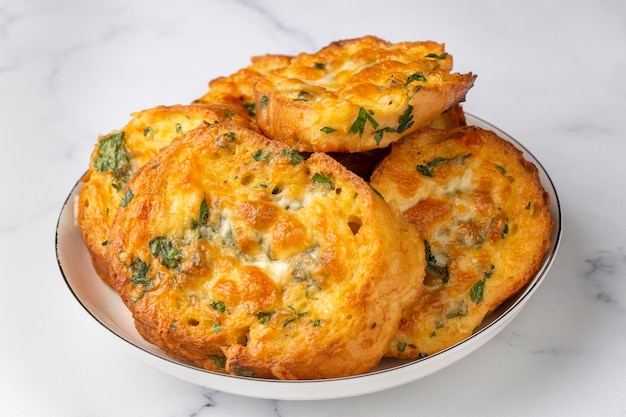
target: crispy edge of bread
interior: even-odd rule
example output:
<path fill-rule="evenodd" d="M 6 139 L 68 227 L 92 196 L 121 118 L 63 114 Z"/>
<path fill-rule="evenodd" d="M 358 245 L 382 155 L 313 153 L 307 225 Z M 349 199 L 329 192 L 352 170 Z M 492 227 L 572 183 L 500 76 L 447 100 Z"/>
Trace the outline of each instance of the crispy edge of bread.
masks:
<path fill-rule="evenodd" d="M 390 343 L 386 357 L 415 358 L 443 350 L 469 337 L 488 315 L 503 302 L 526 285 L 536 273 L 549 247 L 553 221 L 549 208 L 549 198 L 540 181 L 537 168 L 523 157 L 522 153 L 509 142 L 488 131 L 472 126 L 444 131 L 428 130 L 407 137 L 397 144 L 388 158 L 382 162 L 372 176 L 372 184 L 389 202 L 400 206 L 407 220 L 414 225 L 424 240 L 432 245 L 432 254 L 427 246 L 427 255 L 430 259 L 427 271 L 425 290 L 419 301 L 405 313 L 397 335 Z M 430 168 L 432 176 L 439 169 L 446 169 L 439 174 L 450 177 L 437 184 L 418 172 L 417 166 L 429 166 L 424 162 L 446 156 L 451 150 L 481 161 L 473 168 L 475 175 L 456 173 L 466 179 L 453 186 L 460 177 L 452 174 L 453 167 Z M 463 199 L 476 218 L 453 226 L 465 215 L 452 208 L 463 204 Z M 446 283 L 438 282 L 436 274 L 443 266 L 448 276 Z M 461 197 L 470 180 L 475 187 L 467 197 Z M 456 189 L 461 192 L 453 204 L 446 192 L 456 195 Z M 496 208 L 490 198 L 505 197 Z M 483 217 L 494 207 L 493 221 Z M 486 227 L 485 238 L 480 231 L 479 223 Z M 461 237 L 460 232 L 469 243 L 455 242 Z M 452 235 L 447 240 L 441 237 L 444 232 Z"/>

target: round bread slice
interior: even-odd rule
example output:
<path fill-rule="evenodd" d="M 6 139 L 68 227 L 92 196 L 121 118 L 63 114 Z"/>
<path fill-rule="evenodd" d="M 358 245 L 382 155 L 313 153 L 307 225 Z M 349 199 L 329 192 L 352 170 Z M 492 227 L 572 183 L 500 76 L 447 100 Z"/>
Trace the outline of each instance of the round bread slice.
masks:
<path fill-rule="evenodd" d="M 193 130 L 175 141 L 139 170 L 125 188 L 125 205 L 119 210 L 111 230 L 110 271 L 114 287 L 132 313 L 141 335 L 174 357 L 210 370 L 244 376 L 285 379 L 314 379 L 338 377 L 368 372 L 378 364 L 398 326 L 403 308 L 415 302 L 422 289 L 425 264 L 422 241 L 397 210 L 391 208 L 364 181 L 325 154 L 313 154 L 306 160 L 292 148 L 235 125 L 218 124 Z"/>
<path fill-rule="evenodd" d="M 540 181 L 537 169 L 517 148 L 492 132 L 475 127 L 463 127 L 449 130 L 427 130 L 407 137 L 392 146 L 392 150 L 372 174 L 371 185 L 382 194 L 387 202 L 398 207 L 419 232 L 425 242 L 426 273 L 424 293 L 418 302 L 404 314 L 398 332 L 391 341 L 386 356 L 412 358 L 440 351 L 465 339 L 482 323 L 485 317 L 504 301 L 523 287 L 536 273 L 549 246 L 553 221 L 549 208 L 549 198 Z"/>
<path fill-rule="evenodd" d="M 134 113 L 130 121 L 124 128 L 100 137 L 91 154 L 89 168 L 81 180 L 82 184 L 77 203 L 77 223 L 92 259 L 95 270 L 104 281 L 108 283 L 106 256 L 109 230 L 116 212 L 123 197 L 122 188 L 137 170 L 161 149 L 183 133 L 205 124 L 228 121 L 248 126 L 250 121 L 246 114 L 241 114 L 236 107 L 221 105 L 174 105 L 170 106 L 160 106 Z"/>
<path fill-rule="evenodd" d="M 453 57 L 445 52 L 444 45 L 433 42 L 406 42 L 393 44 L 372 36 L 335 42 L 313 54 L 302 53 L 294 57 L 286 67 L 272 71 L 258 81 L 255 87 L 257 122 L 262 132 L 271 138 L 283 141 L 299 151 L 338 152 L 360 152 L 386 147 L 403 136 L 425 127 L 446 110 L 464 100 L 476 77 L 472 74 L 451 73 Z"/>
<path fill-rule="evenodd" d="M 286 55 L 266 54 L 268 55 L 252 56 L 250 65 L 237 71 L 229 76 L 222 76 L 210 81 L 208 91 L 195 102 L 204 103 L 221 103 L 236 106 L 247 113 L 253 120 L 256 114 L 255 103 L 254 85 L 262 78 L 273 70 L 287 66 L 293 57 Z"/>

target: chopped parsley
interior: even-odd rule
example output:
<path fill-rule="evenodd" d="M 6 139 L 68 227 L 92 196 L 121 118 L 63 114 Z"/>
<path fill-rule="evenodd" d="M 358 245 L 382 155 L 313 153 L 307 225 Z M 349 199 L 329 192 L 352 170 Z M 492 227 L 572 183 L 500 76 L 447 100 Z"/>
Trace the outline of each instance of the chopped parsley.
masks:
<path fill-rule="evenodd" d="M 268 97 L 264 95 L 260 100 L 259 103 L 261 111 L 262 110 L 267 106 L 268 102 Z"/>
<path fill-rule="evenodd" d="M 130 188 L 131 187 L 127 188 L 124 194 L 120 203 L 120 207 L 124 208 L 125 207 L 128 205 L 133 198 L 134 196 L 134 194 Z"/>
<path fill-rule="evenodd" d="M 212 308 L 223 313 L 226 311 L 226 307 L 224 302 L 220 301 L 212 301 L 210 305 Z"/>
<path fill-rule="evenodd" d="M 371 110 L 366 110 L 365 108 L 361 107 L 358 115 L 354 122 L 349 130 L 349 133 L 356 134 L 358 133 L 360 138 L 364 132 L 367 122 L 369 122 L 375 130 L 379 126 L 378 122 L 371 116 L 375 113 Z"/>
<path fill-rule="evenodd" d="M 505 237 L 509 232 L 509 227 L 508 223 L 509 219 L 507 218 L 503 227 L 503 229 L 501 235 L 501 239 L 504 239 Z"/>
<path fill-rule="evenodd" d="M 256 314 L 257 319 L 259 320 L 260 324 L 266 324 L 270 321 L 272 316 L 275 313 L 272 311 L 261 311 Z"/>
<path fill-rule="evenodd" d="M 425 82 L 427 81 L 425 76 L 424 76 L 422 72 L 418 72 L 413 74 L 408 77 L 406 83 L 405 81 L 405 86 L 407 86 L 411 83 L 415 81 Z"/>
<path fill-rule="evenodd" d="M 449 158 L 437 157 L 425 164 L 418 164 L 416 167 L 417 171 L 421 174 L 428 177 L 432 177 L 434 173 L 433 170 L 438 166 L 443 164 L 456 165 L 460 165 L 464 164 L 467 159 L 472 155 L 470 154 L 465 154 L 457 157 Z"/>
<path fill-rule="evenodd" d="M 411 104 L 407 108 L 399 118 L 399 124 L 397 129 L 397 133 L 402 133 L 408 129 L 414 124 L 414 120 L 413 119 L 414 117 L 412 113 L 414 108 Z"/>
<path fill-rule="evenodd" d="M 198 223 L 201 224 L 206 224 L 208 221 L 209 217 L 209 213 L 208 206 L 206 200 L 206 198 L 204 198 L 200 206 L 199 213 Z"/>
<path fill-rule="evenodd" d="M 175 128 L 175 129 L 178 134 L 182 133 L 182 127 L 180 123 L 176 123 Z"/>
<path fill-rule="evenodd" d="M 309 92 L 305 91 L 300 91 L 294 101 L 299 101 L 308 102 L 313 96 L 314 95 Z"/>
<path fill-rule="evenodd" d="M 212 360 L 216 366 L 217 367 L 222 369 L 225 368 L 226 362 L 226 357 L 221 355 L 208 355 L 208 358 Z"/>
<path fill-rule="evenodd" d="M 486 280 L 486 278 L 483 278 L 475 283 L 471 289 L 470 292 L 470 299 L 474 302 L 478 304 L 479 303 L 483 300 L 484 289 Z"/>
<path fill-rule="evenodd" d="M 256 112 L 255 103 L 242 103 L 243 107 L 247 110 L 249 115 L 251 116 L 255 116 Z"/>
<path fill-rule="evenodd" d="M 448 55 L 448 53 L 437 54 L 433 53 L 430 53 L 425 56 L 428 58 L 445 59 Z"/>
<path fill-rule="evenodd" d="M 144 129 L 143 134 L 146 137 L 151 136 L 153 133 L 153 128 L 149 125 Z"/>
<path fill-rule="evenodd" d="M 375 131 L 374 139 L 377 146 L 378 145 L 379 145 L 382 140 L 384 132 L 395 132 L 395 129 L 389 127 L 385 127 L 385 128 Z"/>
<path fill-rule="evenodd" d="M 101 140 L 98 147 L 98 156 L 95 157 L 93 162 L 94 166 L 98 172 L 112 171 L 114 175 L 113 187 L 119 191 L 130 178 L 131 174 L 131 167 L 128 155 L 125 146 L 124 131 L 107 136 Z"/>
<path fill-rule="evenodd" d="M 138 257 L 137 257 L 131 265 L 131 276 L 130 281 L 136 284 L 141 285 L 145 287 L 149 287 L 152 283 L 151 279 L 147 277 L 147 272 L 149 268 L 149 265 Z"/>
<path fill-rule="evenodd" d="M 312 177 L 312 181 L 313 181 L 322 185 L 328 189 L 331 190 L 333 187 L 333 182 L 323 173 L 315 173 Z"/>
<path fill-rule="evenodd" d="M 304 156 L 296 151 L 292 148 L 289 148 L 291 149 L 281 151 L 281 154 L 289 158 L 292 165 L 297 165 L 303 161 L 304 160 Z"/>
<path fill-rule="evenodd" d="M 426 241 L 424 241 L 425 247 L 425 256 L 427 265 L 426 266 L 426 271 L 436 278 L 440 279 L 442 283 L 447 283 L 449 279 L 449 276 L 447 264 L 442 266 L 438 264 L 436 259 L 434 255 L 432 254 L 430 244 Z"/>
<path fill-rule="evenodd" d="M 236 375 L 248 377 L 253 377 L 255 376 L 255 372 L 252 370 L 241 368 L 233 368 L 233 371 Z"/>
<path fill-rule="evenodd" d="M 221 148 L 226 148 L 232 143 L 236 140 L 236 134 L 233 132 L 226 132 L 216 137 L 215 142 L 216 140 L 216 145 Z"/>
<path fill-rule="evenodd" d="M 150 240 L 149 244 L 150 250 L 153 256 L 159 258 L 162 265 L 169 269 L 176 268 L 179 264 L 181 260 L 181 255 L 180 251 L 172 241 L 166 237 L 160 236 Z"/>
<path fill-rule="evenodd" d="M 337 130 L 331 127 L 325 126 L 320 129 L 323 133 L 331 133 L 336 131 Z"/>
<path fill-rule="evenodd" d="M 270 154 L 270 152 L 269 151 L 258 149 L 260 150 L 258 150 L 252 154 L 252 156 L 254 160 L 260 162 L 266 160 Z"/>

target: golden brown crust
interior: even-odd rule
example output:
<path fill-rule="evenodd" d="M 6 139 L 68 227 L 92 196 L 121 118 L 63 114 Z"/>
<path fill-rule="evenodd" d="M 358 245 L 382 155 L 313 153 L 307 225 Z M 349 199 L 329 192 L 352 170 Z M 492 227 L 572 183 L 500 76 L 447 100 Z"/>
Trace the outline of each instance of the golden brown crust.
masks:
<path fill-rule="evenodd" d="M 393 146 L 390 155 L 382 161 L 372 176 L 372 186 L 382 194 L 387 202 L 400 208 L 407 220 L 414 225 L 424 239 L 428 258 L 424 293 L 418 302 L 404 314 L 398 333 L 390 343 L 386 356 L 408 358 L 434 353 L 458 343 L 470 335 L 490 312 L 525 285 L 537 271 L 549 246 L 553 222 L 549 207 L 549 198 L 540 182 L 537 169 L 512 144 L 487 131 L 473 126 L 448 130 L 427 130 L 405 138 Z"/>
<path fill-rule="evenodd" d="M 160 106 L 134 113 L 131 120 L 124 128 L 100 137 L 90 157 L 89 169 L 82 179 L 82 186 L 78 199 L 77 222 L 93 261 L 94 268 L 104 281 L 108 282 L 106 259 L 108 232 L 123 196 L 121 189 L 134 173 L 163 147 L 167 145 L 176 137 L 203 124 L 227 121 L 249 127 L 249 119 L 245 114 L 241 114 L 237 108 L 225 105 L 202 105 L 184 105 Z"/>
<path fill-rule="evenodd" d="M 361 179 L 324 154 L 314 154 L 304 161 L 288 146 L 240 127 L 222 123 L 194 130 L 173 142 L 133 176 L 126 189 L 132 199 L 118 212 L 111 230 L 110 270 L 113 286 L 131 311 L 141 334 L 171 355 L 214 371 L 266 378 L 295 379 L 329 378 L 368 372 L 376 366 L 398 326 L 403 307 L 413 303 L 421 292 L 425 262 L 423 256 L 410 256 L 423 245 L 415 231 Z"/>
<path fill-rule="evenodd" d="M 287 66 L 293 57 L 285 55 L 268 54 L 266 55 L 252 57 L 250 65 L 237 71 L 231 75 L 219 77 L 209 82 L 208 91 L 196 101 L 203 103 L 219 103 L 226 104 L 238 107 L 241 111 L 246 112 L 253 120 L 255 117 L 255 104 L 254 85 L 262 78 L 273 70 Z"/>
<path fill-rule="evenodd" d="M 313 54 L 302 53 L 294 57 L 287 66 L 271 72 L 256 82 L 255 91 L 258 126 L 267 136 L 284 142 L 300 151 L 339 152 L 359 152 L 386 147 L 405 135 L 425 127 L 446 110 L 464 100 L 466 93 L 473 85 L 475 78 L 473 74 L 451 73 L 452 57 L 444 51 L 444 45 L 433 42 L 406 42 L 394 44 L 372 36 L 335 42 Z"/>

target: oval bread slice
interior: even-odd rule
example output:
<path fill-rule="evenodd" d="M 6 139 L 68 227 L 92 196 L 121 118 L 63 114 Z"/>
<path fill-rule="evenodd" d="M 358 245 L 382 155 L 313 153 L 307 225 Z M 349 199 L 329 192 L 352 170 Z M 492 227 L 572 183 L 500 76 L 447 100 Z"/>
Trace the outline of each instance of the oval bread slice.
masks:
<path fill-rule="evenodd" d="M 467 338 L 497 306 L 523 287 L 536 273 L 549 246 L 553 221 L 549 208 L 549 198 L 539 179 L 537 168 L 514 146 L 492 132 L 474 127 L 463 127 L 445 131 L 427 130 L 407 137 L 392 146 L 391 154 L 383 160 L 372 175 L 371 185 L 382 194 L 387 202 L 398 207 L 419 232 L 425 243 L 427 265 L 424 292 L 419 301 L 403 315 L 398 332 L 389 344 L 387 356 L 407 358 L 438 352 Z"/>
<path fill-rule="evenodd" d="M 411 226 L 361 179 L 325 154 L 312 154 L 308 160 L 284 144 L 238 126 L 221 123 L 191 131 L 175 141 L 139 170 L 126 187 L 127 204 L 118 210 L 111 232 L 110 270 L 114 288 L 131 311 L 140 334 L 172 356 L 213 371 L 253 377 L 287 379 L 318 379 L 352 375 L 370 371 L 377 365 L 397 329 L 403 308 L 415 302 L 423 287 L 424 266 L 423 244 Z"/>
<path fill-rule="evenodd" d="M 255 87 L 257 122 L 262 132 L 270 138 L 282 141 L 300 151 L 339 152 L 360 152 L 386 147 L 403 136 L 425 127 L 446 110 L 464 100 L 466 93 L 473 85 L 475 78 L 473 74 L 451 73 L 453 57 L 445 52 L 444 45 L 433 42 L 406 42 L 393 44 L 372 36 L 335 42 L 313 54 L 302 53 L 294 57 L 286 67 L 274 70 L 259 80 Z"/>
<path fill-rule="evenodd" d="M 89 168 L 81 180 L 82 184 L 77 203 L 77 222 L 93 262 L 95 270 L 104 281 L 108 283 L 106 257 L 109 230 L 116 212 L 123 197 L 122 188 L 137 170 L 162 148 L 170 143 L 176 137 L 203 124 L 227 121 L 245 126 L 249 126 L 249 119 L 245 113 L 241 115 L 236 107 L 220 105 L 175 105 L 171 106 L 159 106 L 134 113 L 130 121 L 124 128 L 100 137 L 91 154 Z"/>

